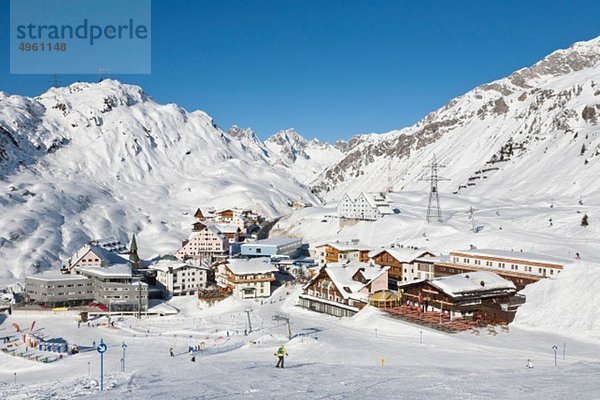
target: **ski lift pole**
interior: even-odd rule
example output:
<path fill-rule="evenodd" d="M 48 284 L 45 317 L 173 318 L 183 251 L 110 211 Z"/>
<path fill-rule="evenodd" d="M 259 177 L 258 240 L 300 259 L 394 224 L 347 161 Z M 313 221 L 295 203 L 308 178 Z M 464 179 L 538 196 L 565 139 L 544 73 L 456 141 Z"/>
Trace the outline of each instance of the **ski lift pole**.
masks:
<path fill-rule="evenodd" d="M 126 342 L 123 342 L 122 347 L 122 362 L 121 369 L 122 367 L 122 372 L 125 372 L 125 358 L 127 346 L 125 343 Z"/>
<path fill-rule="evenodd" d="M 554 350 L 555 360 L 555 366 L 557 366 L 557 351 L 558 347 L 555 345 L 553 345 L 552 349 Z"/>
<path fill-rule="evenodd" d="M 250 313 L 252 312 L 252 309 L 246 309 L 245 312 L 247 314 L 248 324 L 248 333 L 252 333 L 253 330 L 252 329 Z"/>

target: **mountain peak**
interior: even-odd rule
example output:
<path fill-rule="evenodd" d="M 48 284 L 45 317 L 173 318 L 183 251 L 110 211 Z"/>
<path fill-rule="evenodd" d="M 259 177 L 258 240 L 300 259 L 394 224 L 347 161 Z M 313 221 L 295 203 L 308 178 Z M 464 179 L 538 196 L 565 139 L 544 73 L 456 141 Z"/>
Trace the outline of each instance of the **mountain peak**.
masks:
<path fill-rule="evenodd" d="M 242 128 L 234 124 L 228 129 L 227 133 L 236 138 L 240 140 L 244 140 L 244 139 L 253 141 L 260 142 L 256 134 L 253 129 L 249 128 Z"/>
<path fill-rule="evenodd" d="M 303 147 L 307 145 L 308 141 L 300 134 L 293 128 L 288 128 L 277 132 L 267 139 L 267 142 L 275 143 L 279 145 L 283 145 L 287 144 L 293 146 L 299 147 Z"/>

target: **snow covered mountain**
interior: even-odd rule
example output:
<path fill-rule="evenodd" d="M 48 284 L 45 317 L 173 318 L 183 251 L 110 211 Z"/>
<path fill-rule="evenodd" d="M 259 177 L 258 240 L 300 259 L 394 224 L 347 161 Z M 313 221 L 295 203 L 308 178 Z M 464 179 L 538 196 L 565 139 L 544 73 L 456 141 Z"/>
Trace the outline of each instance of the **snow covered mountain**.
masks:
<path fill-rule="evenodd" d="M 278 132 L 267 139 L 264 143 L 271 153 L 273 157 L 278 159 L 277 164 L 289 169 L 291 174 L 300 181 L 307 184 L 311 182 L 326 168 L 342 159 L 346 143 L 341 141 L 335 145 L 326 143 L 322 143 L 315 139 L 309 141 L 302 136 L 293 129 L 286 129 Z"/>
<path fill-rule="evenodd" d="M 173 252 L 187 234 L 191 211 L 200 206 L 247 206 L 267 215 L 279 215 L 290 211 L 287 200 L 301 198 L 314 202 L 318 201 L 308 189 L 271 164 L 262 150 L 249 146 L 252 134 L 240 139 L 220 130 L 208 115 L 201 111 L 188 112 L 173 104 L 158 104 L 138 87 L 107 80 L 98 83 L 77 83 L 65 88 L 52 89 L 36 98 L 0 94 L 0 277 L 20 276 L 27 272 L 52 266 L 91 238 L 115 237 L 125 242 L 132 232 L 137 232 L 142 255 Z"/>
<path fill-rule="evenodd" d="M 597 183 L 600 167 L 600 37 L 589 41 L 577 43 L 565 50 L 558 50 L 529 68 L 524 68 L 503 79 L 478 87 L 428 115 L 413 126 L 384 134 L 360 135 L 353 146 L 336 165 L 327 168 L 312 185 L 315 192 L 330 200 L 338 199 L 348 190 L 384 190 L 387 186 L 389 168 L 395 190 L 408 189 L 424 190 L 429 183 L 420 180 L 427 172 L 426 167 L 434 154 L 444 167 L 439 174 L 449 179 L 440 183 L 440 190 L 470 195 L 516 199 L 578 197 L 591 198 L 600 201 L 600 187 Z"/>

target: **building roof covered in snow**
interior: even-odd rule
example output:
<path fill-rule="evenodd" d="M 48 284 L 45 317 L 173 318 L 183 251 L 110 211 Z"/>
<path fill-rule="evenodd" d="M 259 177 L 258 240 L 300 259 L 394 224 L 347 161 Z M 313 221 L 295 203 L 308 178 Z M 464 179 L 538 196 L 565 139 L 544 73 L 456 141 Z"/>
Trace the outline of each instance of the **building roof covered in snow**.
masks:
<path fill-rule="evenodd" d="M 108 250 L 101 246 L 92 242 L 85 245 L 77 251 L 71 259 L 71 265 L 78 263 L 90 250 L 100 259 L 100 263 L 104 265 L 110 265 L 117 264 L 128 263 L 128 261 L 120 255 Z"/>
<path fill-rule="evenodd" d="M 467 273 L 408 282 L 399 284 L 398 287 L 400 288 L 424 282 L 428 282 L 432 286 L 438 289 L 453 298 L 463 297 L 467 297 L 488 292 L 492 292 L 496 294 L 500 292 L 512 293 L 516 292 L 516 285 L 511 281 L 503 278 L 493 272 L 485 271 L 476 271 Z"/>
<path fill-rule="evenodd" d="M 258 240 L 254 242 L 249 244 L 253 245 L 270 246 L 276 247 L 299 243 L 303 242 L 301 238 L 283 237 L 272 237 L 274 238 L 269 238 Z"/>
<path fill-rule="evenodd" d="M 338 242 L 340 241 L 331 242 L 320 244 L 315 247 L 329 246 L 341 252 L 346 251 L 370 251 L 372 248 L 363 243 L 358 240 L 350 240 L 352 241 Z"/>
<path fill-rule="evenodd" d="M 208 268 L 204 266 L 198 265 L 192 265 L 178 260 L 166 259 L 162 259 L 157 262 L 149 266 L 150 269 L 158 270 L 163 272 L 176 271 L 180 269 L 189 268 L 202 269 L 207 270 Z"/>
<path fill-rule="evenodd" d="M 304 288 L 308 287 L 318 279 L 323 271 L 336 287 L 344 299 L 351 298 L 364 299 L 368 295 L 360 293 L 362 289 L 390 268 L 384 267 L 357 262 L 348 262 L 346 263 L 331 263 L 321 268 L 320 272 L 307 283 Z M 354 279 L 359 271 L 366 281 Z"/>
<path fill-rule="evenodd" d="M 234 234 L 241 230 L 240 229 L 238 226 L 228 225 L 224 225 L 214 224 L 214 228 L 215 226 L 221 233 L 226 234 Z"/>
<path fill-rule="evenodd" d="M 104 267 L 102 266 L 88 266 L 76 267 L 76 270 L 80 271 L 82 274 L 108 278 L 110 277 L 121 278 L 132 277 L 132 269 L 130 264 L 115 264 L 113 265 Z"/>
<path fill-rule="evenodd" d="M 371 258 L 375 257 L 384 252 L 386 252 L 400 262 L 405 262 L 409 263 L 414 261 L 419 258 L 427 255 L 432 253 L 424 249 L 417 249 L 409 247 L 385 247 L 377 250 L 373 250 L 369 255 Z"/>
<path fill-rule="evenodd" d="M 76 280 L 89 279 L 86 277 L 81 275 L 75 274 L 64 273 L 57 271 L 47 271 L 33 275 L 28 275 L 26 279 L 34 279 L 46 281 L 59 281 L 72 280 Z"/>
<path fill-rule="evenodd" d="M 539 254 L 517 251 L 513 251 L 493 249 L 470 249 L 468 250 L 463 250 L 450 252 L 450 255 L 465 255 L 474 257 L 479 256 L 485 257 L 500 258 L 524 261 L 529 262 L 544 263 L 560 265 L 568 264 L 573 262 L 572 260 L 551 256 Z"/>
<path fill-rule="evenodd" d="M 278 271 L 278 269 L 270 262 L 270 258 L 266 257 L 260 257 L 262 258 L 242 259 L 236 259 L 238 258 L 229 259 L 224 262 L 232 273 L 236 275 L 264 274 Z"/>
<path fill-rule="evenodd" d="M 362 194 L 369 205 L 373 208 L 377 208 L 381 214 L 391 214 L 394 212 L 390 206 L 391 201 L 387 199 L 385 192 L 363 192 Z"/>
<path fill-rule="evenodd" d="M 226 240 L 226 238 L 223 231 L 221 231 L 220 226 L 215 224 L 207 223 L 206 222 L 204 229 L 199 231 L 194 231 L 190 234 L 189 239 L 190 240 L 194 239 L 196 237 L 205 229 L 217 236 L 223 240 Z"/>

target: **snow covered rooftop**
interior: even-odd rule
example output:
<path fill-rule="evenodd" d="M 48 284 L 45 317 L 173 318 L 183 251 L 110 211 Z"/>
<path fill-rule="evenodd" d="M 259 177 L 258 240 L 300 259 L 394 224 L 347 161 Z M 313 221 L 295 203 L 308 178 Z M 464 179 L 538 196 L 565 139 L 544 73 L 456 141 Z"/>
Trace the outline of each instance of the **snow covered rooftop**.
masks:
<path fill-rule="evenodd" d="M 461 254 L 476 256 L 481 256 L 503 258 L 533 262 L 557 264 L 560 265 L 569 264 L 573 262 L 572 260 L 545 255 L 525 252 L 491 249 L 472 249 L 468 250 L 462 250 L 449 253 L 452 255 Z"/>
<path fill-rule="evenodd" d="M 222 227 L 218 225 L 214 224 L 204 224 L 207 230 L 211 232 L 215 235 L 219 237 L 224 240 L 225 238 L 224 233 L 221 229 Z M 199 235 L 199 231 L 194 231 L 189 235 L 189 240 L 193 239 Z"/>
<path fill-rule="evenodd" d="M 339 251 L 368 251 L 372 249 L 371 247 L 357 240 L 351 240 L 353 241 L 339 242 L 340 241 L 324 243 L 316 246 L 317 247 L 329 246 Z"/>
<path fill-rule="evenodd" d="M 227 260 L 227 264 L 230 271 L 236 275 L 262 274 L 279 271 L 276 267 L 272 265 L 269 258 L 265 257 L 260 258 L 246 259 L 231 259 Z"/>
<path fill-rule="evenodd" d="M 198 265 L 192 265 L 176 260 L 167 260 L 163 259 L 149 266 L 150 269 L 159 270 L 163 272 L 168 272 L 170 268 L 174 271 L 179 269 L 186 268 L 207 269 L 206 267 Z"/>
<path fill-rule="evenodd" d="M 238 232 L 239 227 L 231 225 L 224 225 L 214 224 L 214 227 L 224 234 L 227 233 L 233 234 Z"/>
<path fill-rule="evenodd" d="M 277 237 L 273 238 L 270 238 L 259 240 L 253 243 L 247 243 L 250 245 L 273 246 L 282 246 L 296 244 L 296 243 L 300 244 L 303 240 L 301 238 L 281 237 Z"/>
<path fill-rule="evenodd" d="M 331 263 L 324 267 L 326 273 L 345 299 L 350 297 L 353 295 L 363 297 L 358 294 L 366 285 L 386 271 L 389 268 L 383 268 L 379 266 L 356 262 L 351 262 L 349 263 Z M 353 276 L 360 270 L 367 281 L 366 283 L 361 282 L 353 279 Z"/>
<path fill-rule="evenodd" d="M 116 264 L 110 266 L 104 267 L 96 266 L 76 267 L 77 270 L 84 274 L 88 275 L 92 275 L 102 277 L 116 277 L 120 278 L 127 277 L 132 277 L 132 270 L 130 264 Z"/>
<path fill-rule="evenodd" d="M 453 297 L 458 297 L 465 294 L 476 292 L 481 292 L 493 290 L 499 290 L 516 291 L 516 287 L 513 282 L 505 279 L 491 272 L 485 271 L 472 272 L 430 279 L 429 282 L 433 286 Z"/>
<path fill-rule="evenodd" d="M 109 265 L 118 264 L 128 263 L 128 260 L 117 254 L 104 248 L 100 245 L 93 243 L 89 243 L 84 246 L 77 251 L 73 257 L 71 265 L 75 264 L 81 260 L 90 250 L 100 259 L 102 263 Z"/>
<path fill-rule="evenodd" d="M 81 275 L 73 274 L 67 274 L 57 271 L 46 271 L 41 273 L 29 276 L 26 277 L 29 279 L 34 279 L 46 281 L 55 281 L 74 280 L 78 280 L 89 279 L 86 277 Z"/>
<path fill-rule="evenodd" d="M 412 262 L 417 259 L 425 255 L 430 252 L 424 249 L 417 249 L 406 247 L 386 247 L 378 250 L 372 251 L 369 255 L 370 257 L 374 257 L 385 251 L 389 253 L 393 257 L 397 260 L 401 262 Z"/>

